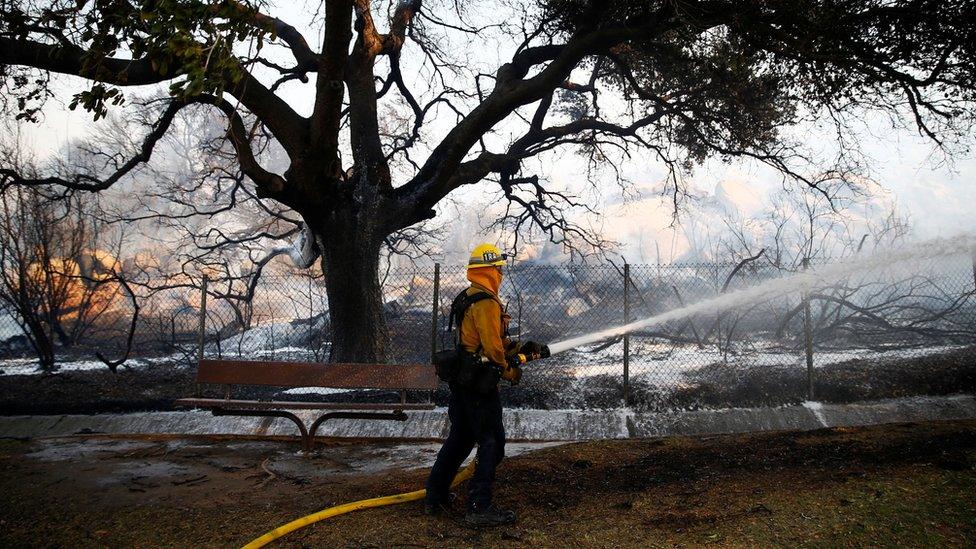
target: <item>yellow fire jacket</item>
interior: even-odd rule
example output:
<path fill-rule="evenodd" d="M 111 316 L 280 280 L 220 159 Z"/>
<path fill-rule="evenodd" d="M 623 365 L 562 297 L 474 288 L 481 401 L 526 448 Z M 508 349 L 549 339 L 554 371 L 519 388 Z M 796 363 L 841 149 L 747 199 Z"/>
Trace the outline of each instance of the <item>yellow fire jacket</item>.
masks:
<path fill-rule="evenodd" d="M 465 292 L 469 295 L 479 292 L 489 293 L 493 298 L 478 301 L 468 308 L 460 325 L 461 343 L 462 347 L 469 352 L 476 352 L 480 346 L 482 355 L 502 368 L 502 378 L 513 382 L 517 373 L 508 366 L 507 355 L 517 353 L 517 345 L 509 338 L 505 337 L 509 317 L 504 312 L 500 301 L 497 296 L 497 284 L 492 284 L 494 280 L 477 280 L 482 273 L 471 272 L 468 277 L 472 282 L 472 286 Z M 495 271 L 492 269 L 478 269 L 477 271 Z"/>

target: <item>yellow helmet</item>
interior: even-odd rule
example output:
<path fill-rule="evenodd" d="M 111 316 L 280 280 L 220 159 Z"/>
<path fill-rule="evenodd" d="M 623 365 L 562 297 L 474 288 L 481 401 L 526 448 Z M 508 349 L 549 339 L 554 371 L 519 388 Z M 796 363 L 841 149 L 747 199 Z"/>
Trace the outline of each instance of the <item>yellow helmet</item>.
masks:
<path fill-rule="evenodd" d="M 483 243 L 474 248 L 470 256 L 467 268 L 470 269 L 492 266 L 504 266 L 507 259 L 508 255 L 501 252 L 499 248 L 491 244 Z"/>

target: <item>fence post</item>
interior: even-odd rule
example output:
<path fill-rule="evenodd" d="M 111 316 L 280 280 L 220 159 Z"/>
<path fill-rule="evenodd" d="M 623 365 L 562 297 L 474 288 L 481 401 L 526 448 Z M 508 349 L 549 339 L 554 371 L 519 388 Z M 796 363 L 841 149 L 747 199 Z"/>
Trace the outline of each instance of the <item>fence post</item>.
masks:
<path fill-rule="evenodd" d="M 437 336 L 438 328 L 439 306 L 440 263 L 435 263 L 434 268 L 433 294 L 432 305 L 431 338 L 431 363 L 433 363 L 433 357 L 437 350 Z"/>
<path fill-rule="evenodd" d="M 623 337 L 623 401 L 625 406 L 630 404 L 629 370 L 630 338 L 629 333 L 625 333 Z M 630 273 L 630 267 L 629 263 L 624 263 L 624 324 L 630 323 L 630 305 L 629 301 Z"/>
<path fill-rule="evenodd" d="M 312 275 L 308 275 L 308 280 L 309 312 L 308 333 L 308 343 L 309 351 L 316 362 L 318 360 L 318 354 L 317 349 L 314 349 L 313 319 L 314 315 L 313 288 Z"/>
<path fill-rule="evenodd" d="M 810 298 L 809 296 L 810 292 L 809 288 L 806 288 L 803 293 L 804 323 L 805 354 L 807 370 L 807 400 L 812 401 L 814 398 L 814 379 L 813 356 L 812 324 Z M 809 266 L 809 262 L 808 258 L 804 258 L 802 264 L 803 270 L 806 271 Z"/>
<path fill-rule="evenodd" d="M 204 353 L 205 334 L 206 324 L 207 295 L 208 281 L 208 277 L 204 276 L 202 280 L 201 291 L 201 298 L 199 322 L 198 333 L 198 363 L 203 359 Z"/>

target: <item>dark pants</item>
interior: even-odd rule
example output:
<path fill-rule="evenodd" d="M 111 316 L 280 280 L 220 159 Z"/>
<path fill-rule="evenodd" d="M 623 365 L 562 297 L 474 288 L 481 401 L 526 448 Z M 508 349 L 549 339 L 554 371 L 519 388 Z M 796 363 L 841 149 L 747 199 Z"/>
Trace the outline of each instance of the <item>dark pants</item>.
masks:
<path fill-rule="evenodd" d="M 497 466 L 504 456 L 505 434 L 502 419 L 502 409 L 497 389 L 486 395 L 458 388 L 452 388 L 449 405 L 450 432 L 439 453 L 426 484 L 428 504 L 446 504 L 449 500 L 450 485 L 463 462 L 477 443 L 477 463 L 474 474 L 469 484 L 468 508 L 486 509 L 492 502 L 491 492 Z"/>

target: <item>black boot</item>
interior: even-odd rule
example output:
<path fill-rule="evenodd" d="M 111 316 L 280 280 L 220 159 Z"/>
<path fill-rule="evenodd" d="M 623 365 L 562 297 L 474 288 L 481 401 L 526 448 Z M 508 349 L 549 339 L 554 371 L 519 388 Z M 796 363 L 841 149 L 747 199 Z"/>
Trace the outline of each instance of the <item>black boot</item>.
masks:
<path fill-rule="evenodd" d="M 511 510 L 500 509 L 493 505 L 481 509 L 474 507 L 469 510 L 465 517 L 465 522 L 474 526 L 496 526 L 515 523 L 517 517 L 515 512 Z"/>
<path fill-rule="evenodd" d="M 457 498 L 457 495 L 453 493 L 449 493 L 447 499 L 433 499 L 435 500 L 425 499 L 425 504 L 424 513 L 429 516 L 438 516 L 451 514 L 451 509 Z"/>

